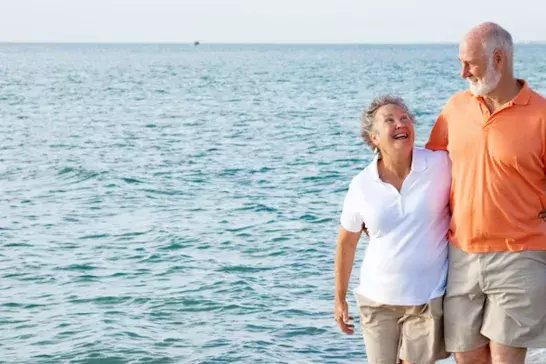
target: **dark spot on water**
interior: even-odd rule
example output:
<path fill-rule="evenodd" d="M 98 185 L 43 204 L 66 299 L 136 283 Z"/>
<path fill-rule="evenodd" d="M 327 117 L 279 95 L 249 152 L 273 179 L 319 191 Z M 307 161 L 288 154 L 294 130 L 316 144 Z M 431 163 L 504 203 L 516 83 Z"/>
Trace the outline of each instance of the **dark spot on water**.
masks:
<path fill-rule="evenodd" d="M 162 260 L 162 256 L 158 254 L 152 254 L 152 255 L 142 260 L 141 259 L 141 263 L 154 263 L 161 262 Z"/>
<path fill-rule="evenodd" d="M 329 223 L 335 221 L 335 219 L 331 218 L 324 218 L 322 219 L 311 221 L 311 223 L 316 224 Z"/>
<path fill-rule="evenodd" d="M 130 184 L 135 184 L 144 183 L 143 181 L 133 178 L 122 178 L 123 181 Z"/>
<path fill-rule="evenodd" d="M 68 266 L 57 268 L 62 270 L 77 271 L 89 271 L 97 269 L 95 266 L 87 264 L 73 264 Z"/>
<path fill-rule="evenodd" d="M 6 248 L 15 247 L 32 247 L 32 245 L 31 244 L 21 243 L 9 243 L 3 246 Z"/>
<path fill-rule="evenodd" d="M 270 239 L 274 242 L 279 242 L 291 240 L 290 239 L 289 237 L 284 237 L 280 236 L 282 237 L 276 237 L 272 239 Z"/>
<path fill-rule="evenodd" d="M 9 303 L 5 303 L 1 304 L 2 307 L 15 308 L 20 307 L 24 307 L 24 304 L 13 302 L 7 302 Z"/>
<path fill-rule="evenodd" d="M 82 240 L 97 239 L 101 239 L 106 238 L 111 236 L 108 234 L 97 234 L 95 235 L 89 235 L 83 236 L 78 239 Z"/>
<path fill-rule="evenodd" d="M 67 167 L 65 168 L 64 168 L 60 171 L 59 172 L 60 175 L 72 172 L 73 170 L 74 172 L 74 168 Z"/>
<path fill-rule="evenodd" d="M 277 267 L 261 267 L 251 266 L 236 265 L 232 266 L 224 266 L 219 268 L 218 271 L 228 273 L 254 273 L 258 272 L 269 271 L 277 269 Z"/>
<path fill-rule="evenodd" d="M 89 282 L 98 280 L 100 277 L 93 275 L 82 275 L 78 277 L 77 277 L 75 281 L 78 282 Z"/>
<path fill-rule="evenodd" d="M 46 307 L 49 305 L 39 304 L 29 304 L 24 306 L 25 309 L 29 309 L 40 308 Z"/>

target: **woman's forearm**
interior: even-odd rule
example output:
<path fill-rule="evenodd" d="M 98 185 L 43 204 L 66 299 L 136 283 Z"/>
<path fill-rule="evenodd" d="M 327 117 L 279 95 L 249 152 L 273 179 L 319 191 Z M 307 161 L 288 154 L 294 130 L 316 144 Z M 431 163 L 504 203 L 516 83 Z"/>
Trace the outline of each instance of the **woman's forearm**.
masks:
<path fill-rule="evenodd" d="M 335 300 L 343 300 L 346 296 L 353 265 L 357 246 L 361 233 L 362 232 L 355 233 L 341 228 L 338 236 L 335 260 Z"/>

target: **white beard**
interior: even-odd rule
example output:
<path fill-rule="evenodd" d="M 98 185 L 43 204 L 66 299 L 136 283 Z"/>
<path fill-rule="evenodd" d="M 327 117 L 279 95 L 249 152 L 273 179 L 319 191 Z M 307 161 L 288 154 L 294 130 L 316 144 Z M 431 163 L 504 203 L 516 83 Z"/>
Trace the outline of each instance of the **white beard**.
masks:
<path fill-rule="evenodd" d="M 488 94 L 494 90 L 497 86 L 499 82 L 501 77 L 500 73 L 495 71 L 493 67 L 493 57 L 491 57 L 485 74 L 483 78 L 474 82 L 468 79 L 470 91 L 477 96 L 484 96 Z"/>

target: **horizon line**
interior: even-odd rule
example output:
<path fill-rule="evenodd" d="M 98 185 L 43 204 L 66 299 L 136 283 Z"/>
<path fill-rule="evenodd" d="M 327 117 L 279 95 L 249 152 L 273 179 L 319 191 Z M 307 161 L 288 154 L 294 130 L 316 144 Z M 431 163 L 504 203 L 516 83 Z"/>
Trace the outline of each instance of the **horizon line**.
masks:
<path fill-rule="evenodd" d="M 197 39 L 192 41 L 12 41 L 0 40 L 0 45 L 195 45 L 195 41 L 202 45 L 366 45 L 457 45 L 460 43 L 456 41 L 425 41 L 403 42 L 379 42 L 375 41 L 371 42 L 359 41 L 274 41 L 252 42 L 245 42 L 237 41 L 233 42 L 221 41 L 205 41 Z M 531 40 L 527 41 L 515 41 L 514 44 L 521 45 L 546 44 L 546 40 Z"/>

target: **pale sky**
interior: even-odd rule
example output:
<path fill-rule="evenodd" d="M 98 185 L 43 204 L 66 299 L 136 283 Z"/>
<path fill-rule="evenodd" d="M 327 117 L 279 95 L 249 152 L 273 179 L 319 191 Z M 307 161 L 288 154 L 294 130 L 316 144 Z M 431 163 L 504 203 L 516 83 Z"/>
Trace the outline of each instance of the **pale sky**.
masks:
<path fill-rule="evenodd" d="M 458 42 L 463 33 L 470 27 L 483 21 L 496 21 L 512 33 L 515 42 L 546 40 L 546 0 L 523 0 L 517 1 L 497 0 L 261 0 L 0 0 L 0 42 L 191 42 L 195 40 L 212 43 L 399 43 Z"/>

